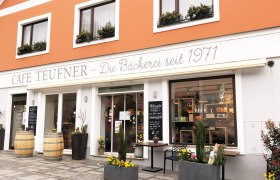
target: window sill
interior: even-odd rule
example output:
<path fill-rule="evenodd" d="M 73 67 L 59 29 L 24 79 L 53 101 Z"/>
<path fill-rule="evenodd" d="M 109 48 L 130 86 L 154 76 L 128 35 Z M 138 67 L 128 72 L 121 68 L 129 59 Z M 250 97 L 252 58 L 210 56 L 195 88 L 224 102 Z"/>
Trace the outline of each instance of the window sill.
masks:
<path fill-rule="evenodd" d="M 119 38 L 115 36 L 113 37 L 107 38 L 95 40 L 90 42 L 86 42 L 77 44 L 76 42 L 76 38 L 73 43 L 73 48 L 78 48 L 92 45 L 104 43 L 115 41 L 119 40 Z"/>
<path fill-rule="evenodd" d="M 44 50 L 44 51 L 37 52 L 25 53 L 27 54 L 17 55 L 16 53 L 16 59 L 20 59 L 29 57 L 36 56 L 49 53 L 49 51 L 48 50 Z"/>

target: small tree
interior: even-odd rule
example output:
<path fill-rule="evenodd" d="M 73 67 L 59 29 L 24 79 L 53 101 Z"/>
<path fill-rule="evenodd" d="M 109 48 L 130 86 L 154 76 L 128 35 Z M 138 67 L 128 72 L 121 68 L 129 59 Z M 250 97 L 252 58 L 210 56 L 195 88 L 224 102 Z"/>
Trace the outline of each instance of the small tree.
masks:
<path fill-rule="evenodd" d="M 203 123 L 200 119 L 200 122 L 199 120 L 197 124 L 196 141 L 196 151 L 197 159 L 199 163 L 203 163 L 204 162 L 205 152 L 205 128 Z"/>
<path fill-rule="evenodd" d="M 124 128 L 122 124 L 119 127 L 120 131 L 119 129 L 119 138 L 120 142 L 119 140 L 118 152 L 119 160 L 123 160 L 125 163 L 126 159 L 126 142 L 124 136 Z"/>
<path fill-rule="evenodd" d="M 268 131 L 266 135 L 263 130 L 261 133 L 261 138 L 263 142 L 263 144 L 266 150 L 271 152 L 271 156 L 270 158 L 265 155 L 265 158 L 267 162 L 268 166 L 268 171 L 271 171 L 276 177 L 276 179 L 280 179 L 280 127 L 276 125 L 275 124 L 272 120 L 269 120 L 265 122 L 266 127 Z"/>

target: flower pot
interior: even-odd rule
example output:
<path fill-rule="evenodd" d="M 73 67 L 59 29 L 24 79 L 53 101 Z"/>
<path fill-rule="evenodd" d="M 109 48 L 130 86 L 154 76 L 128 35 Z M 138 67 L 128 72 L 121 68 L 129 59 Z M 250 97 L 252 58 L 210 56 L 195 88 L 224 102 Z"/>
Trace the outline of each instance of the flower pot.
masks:
<path fill-rule="evenodd" d="M 86 133 L 83 133 L 79 134 L 72 134 L 71 139 L 72 137 L 72 159 L 76 160 L 80 160 L 85 159 L 86 155 L 87 146 L 88 134 Z"/>
<path fill-rule="evenodd" d="M 1 128 L 0 131 L 0 150 L 3 150 L 4 144 L 4 143 L 5 129 Z"/>
<path fill-rule="evenodd" d="M 178 180 L 206 180 L 204 179 L 211 180 L 220 180 L 220 166 L 218 165 L 212 165 L 200 163 L 193 162 L 187 161 L 179 161 L 178 172 Z"/>
<path fill-rule="evenodd" d="M 105 165 L 104 168 L 104 180 L 122 180 L 126 179 L 131 180 L 138 180 L 138 167 L 136 166 L 137 167 L 128 168 L 116 166 L 109 165 Z"/>
<path fill-rule="evenodd" d="M 104 148 L 100 148 L 99 150 L 98 148 L 98 154 L 100 155 L 104 155 Z"/>
<path fill-rule="evenodd" d="M 154 139 L 154 141 L 153 139 L 154 143 L 158 143 L 158 139 Z"/>
<path fill-rule="evenodd" d="M 134 156 L 137 158 L 143 158 L 143 147 L 141 146 L 135 146 L 134 149 Z"/>

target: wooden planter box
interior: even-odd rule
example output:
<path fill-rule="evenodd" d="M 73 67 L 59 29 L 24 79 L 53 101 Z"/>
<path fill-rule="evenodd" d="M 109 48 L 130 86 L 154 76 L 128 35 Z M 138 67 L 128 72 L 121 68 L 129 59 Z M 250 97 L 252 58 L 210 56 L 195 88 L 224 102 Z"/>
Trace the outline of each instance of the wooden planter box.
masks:
<path fill-rule="evenodd" d="M 137 166 L 132 168 L 128 168 L 115 166 L 109 165 L 105 165 L 104 168 L 104 180 L 126 180 L 124 179 L 131 180 L 138 180 L 138 168 Z"/>
<path fill-rule="evenodd" d="M 80 160 L 85 159 L 87 147 L 88 134 L 87 133 L 83 133 L 81 134 L 72 134 L 71 139 L 72 137 L 72 159 L 76 160 Z"/>
<path fill-rule="evenodd" d="M 220 180 L 220 166 L 218 165 L 212 165 L 199 163 L 187 161 L 179 161 L 179 167 L 178 176 L 178 180 Z"/>

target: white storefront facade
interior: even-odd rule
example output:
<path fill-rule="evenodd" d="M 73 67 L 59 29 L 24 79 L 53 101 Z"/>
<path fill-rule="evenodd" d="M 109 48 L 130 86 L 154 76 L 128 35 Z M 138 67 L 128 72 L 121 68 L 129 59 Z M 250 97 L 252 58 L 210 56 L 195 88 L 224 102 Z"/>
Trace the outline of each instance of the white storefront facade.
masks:
<path fill-rule="evenodd" d="M 11 149 L 12 110 L 15 106 L 13 98 L 17 95 L 26 94 L 26 100 L 25 111 L 22 124 L 28 127 L 29 107 L 37 105 L 37 114 L 35 144 L 35 151 L 42 152 L 44 132 L 54 124 L 60 132 L 64 127 L 64 99 L 69 97 L 69 109 L 73 109 L 77 112 L 86 112 L 86 122 L 89 134 L 88 147 L 90 155 L 97 155 L 97 140 L 101 135 L 105 137 L 104 126 L 101 120 L 105 112 L 102 104 L 105 97 L 110 100 L 110 97 L 121 96 L 122 102 L 126 102 L 127 94 L 140 102 L 143 121 L 141 125 L 143 129 L 144 141 L 149 141 L 149 125 L 148 106 L 149 102 L 162 101 L 162 142 L 172 144 L 173 140 L 171 121 L 172 117 L 171 102 L 171 87 L 172 81 L 197 80 L 205 78 L 213 79 L 227 77 L 233 78 L 233 94 L 235 120 L 234 124 L 235 132 L 233 145 L 228 147 L 231 150 L 240 152 L 240 156 L 233 158 L 229 158 L 226 167 L 226 177 L 232 179 L 238 179 L 247 175 L 251 179 L 261 179 L 265 170 L 265 162 L 262 158 L 263 150 L 259 132 L 264 128 L 264 122 L 269 118 L 276 120 L 280 119 L 277 109 L 280 98 L 280 50 L 280 28 L 264 30 L 177 44 L 107 56 L 89 58 L 67 62 L 4 72 L 0 73 L 0 94 L 2 98 L 0 108 L 7 112 L 2 122 L 6 128 L 4 150 Z M 156 164 L 160 166 L 162 152 L 158 152 L 155 158 Z M 73 125 L 78 128 L 82 123 L 77 117 Z M 54 104 L 58 111 L 48 110 L 49 104 Z M 267 67 L 268 61 L 274 61 L 274 67 Z M 148 157 L 148 148 L 144 149 L 144 159 Z M 140 164 L 149 164 L 149 160 L 139 161 Z M 56 117 L 48 117 L 51 111 Z M 107 154 L 115 152 L 113 147 Z M 72 153 L 67 148 L 64 153 Z M 255 168 L 249 167 L 253 164 L 257 164 Z M 53 119 L 48 123 L 46 119 Z M 115 105 L 111 100 L 112 107 Z M 109 138 L 113 141 L 111 134 Z M 111 142 L 110 146 L 115 146 Z M 244 175 L 247 170 L 248 174 Z"/>

